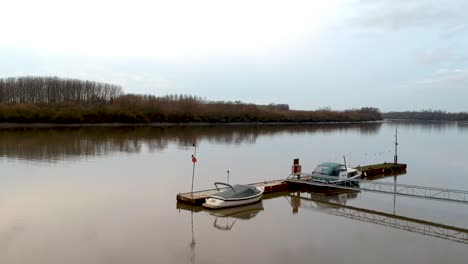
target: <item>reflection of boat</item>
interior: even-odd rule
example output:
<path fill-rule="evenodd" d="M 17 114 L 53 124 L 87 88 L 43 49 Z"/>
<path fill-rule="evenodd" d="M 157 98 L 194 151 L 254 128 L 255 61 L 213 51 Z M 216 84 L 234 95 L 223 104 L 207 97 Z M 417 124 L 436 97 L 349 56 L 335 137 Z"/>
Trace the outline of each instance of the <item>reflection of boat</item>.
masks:
<path fill-rule="evenodd" d="M 243 220 L 249 220 L 257 215 L 260 211 L 264 210 L 262 201 L 259 202 L 243 206 L 234 207 L 221 209 L 214 211 L 210 211 L 210 215 L 216 216 L 213 226 L 218 229 L 223 230 L 230 230 L 238 219 Z M 231 223 L 230 220 L 234 219 Z"/>
<path fill-rule="evenodd" d="M 338 193 L 331 195 L 326 196 L 318 195 L 311 193 L 310 194 L 310 199 L 318 202 L 317 205 L 319 208 L 322 207 L 330 207 L 331 205 L 335 206 L 336 205 L 345 205 L 348 200 L 356 199 L 358 196 L 358 192 L 344 192 L 342 193 Z M 322 202 L 324 203 L 319 203 Z"/>
<path fill-rule="evenodd" d="M 307 191 L 305 192 L 299 191 L 285 195 L 291 199 L 290 202 L 293 209 L 294 214 L 298 213 L 300 207 L 302 207 L 303 200 L 307 200 L 316 201 L 316 209 L 338 207 L 346 204 L 347 201 L 353 199 L 357 198 L 359 192 L 352 191 L 346 190 L 341 190 L 338 192 L 336 192 L 330 195 L 323 193 L 319 193 Z M 303 196 L 305 193 L 308 197 Z"/>
<path fill-rule="evenodd" d="M 237 207 L 225 208 L 214 211 L 210 211 L 210 215 L 212 215 L 218 217 L 230 217 L 238 219 L 246 220 L 250 219 L 254 217 L 261 211 L 264 209 L 262 201 L 259 201 L 259 202 L 239 207 Z"/>
<path fill-rule="evenodd" d="M 313 181 L 327 183 L 335 183 L 344 182 L 360 178 L 361 172 L 356 169 L 352 168 L 346 167 L 347 166 L 342 164 L 331 162 L 326 162 L 318 165 L 314 171 L 312 172 L 311 179 Z"/>
<path fill-rule="evenodd" d="M 210 210 L 199 206 L 195 206 L 189 205 L 182 203 L 177 203 L 177 209 L 191 212 L 192 217 L 193 219 L 193 213 L 207 213 L 215 218 L 213 225 L 216 228 L 224 231 L 229 230 L 233 227 L 234 223 L 238 220 L 244 221 L 248 221 L 257 216 L 259 212 L 264 210 L 263 204 L 261 200 L 258 202 L 242 206 L 226 208 L 222 208 L 217 210 Z"/>
<path fill-rule="evenodd" d="M 227 183 L 215 182 L 215 186 L 218 192 L 208 197 L 203 205 L 205 207 L 213 209 L 238 206 L 254 203 L 260 200 L 262 197 L 264 190 L 262 187 L 256 187 L 248 185 L 235 185 L 233 186 Z M 223 185 L 227 187 L 222 190 L 217 185 Z"/>

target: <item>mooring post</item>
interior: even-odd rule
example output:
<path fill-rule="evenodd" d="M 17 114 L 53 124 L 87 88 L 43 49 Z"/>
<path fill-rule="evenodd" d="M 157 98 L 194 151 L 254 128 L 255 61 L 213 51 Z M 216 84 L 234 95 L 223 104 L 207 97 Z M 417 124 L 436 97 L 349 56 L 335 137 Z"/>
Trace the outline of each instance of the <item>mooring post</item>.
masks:
<path fill-rule="evenodd" d="M 194 154 L 192 156 L 193 169 L 192 174 L 192 179 L 191 192 L 191 196 L 193 200 L 193 190 L 194 182 L 195 168 L 196 160 L 197 162 L 196 155 L 196 145 L 195 143 L 193 144 L 194 150 Z"/>
<path fill-rule="evenodd" d="M 297 158 L 293 160 L 292 173 L 296 175 L 298 180 L 300 179 L 301 169 L 301 165 L 299 163 L 299 159 Z"/>
<path fill-rule="evenodd" d="M 398 139 L 397 135 L 398 129 L 397 131 L 398 126 L 398 122 L 396 123 L 395 138 L 395 143 L 394 141 L 395 147 L 394 160 L 394 164 L 397 164 L 397 153 Z"/>
<path fill-rule="evenodd" d="M 397 175 L 394 175 L 394 195 L 393 199 L 394 197 L 393 202 L 393 213 L 395 216 L 396 210 L 396 197 L 397 181 Z"/>

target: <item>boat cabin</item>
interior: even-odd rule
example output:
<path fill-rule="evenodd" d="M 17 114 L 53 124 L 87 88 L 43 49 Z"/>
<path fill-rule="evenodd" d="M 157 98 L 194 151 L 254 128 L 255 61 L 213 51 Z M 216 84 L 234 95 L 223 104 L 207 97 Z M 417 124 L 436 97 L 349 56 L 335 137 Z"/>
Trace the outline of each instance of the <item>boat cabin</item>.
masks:
<path fill-rule="evenodd" d="M 354 178 L 359 177 L 359 173 L 356 169 L 348 168 L 343 164 L 336 163 L 332 162 L 324 162 L 326 163 L 319 164 L 316 168 L 312 173 L 312 176 L 326 176 L 344 178 Z"/>

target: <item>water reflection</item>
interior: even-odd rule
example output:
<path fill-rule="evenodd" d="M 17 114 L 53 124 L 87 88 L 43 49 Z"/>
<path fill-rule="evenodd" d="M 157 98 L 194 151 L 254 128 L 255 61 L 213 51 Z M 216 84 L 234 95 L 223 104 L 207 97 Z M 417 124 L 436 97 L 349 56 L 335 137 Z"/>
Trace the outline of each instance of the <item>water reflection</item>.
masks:
<path fill-rule="evenodd" d="M 106 156 L 116 152 L 133 153 L 140 153 L 144 148 L 151 152 L 165 150 L 171 143 L 184 147 L 190 146 L 195 142 L 207 141 L 219 144 L 237 145 L 242 144 L 254 144 L 259 137 L 270 136 L 283 133 L 296 134 L 349 131 L 354 131 L 365 135 L 376 134 L 381 127 L 382 123 L 367 123 L 365 124 L 277 125 L 231 125 L 209 126 L 139 126 L 107 127 L 58 127 L 0 128 L 0 156 L 5 157 L 36 161 L 53 161 L 78 159 L 89 156 Z"/>
<path fill-rule="evenodd" d="M 458 122 L 457 124 L 457 128 L 461 131 L 466 131 L 464 132 L 468 131 L 468 122 Z"/>
<path fill-rule="evenodd" d="M 419 130 L 429 132 L 442 132 L 457 127 L 457 122 L 451 121 L 431 121 L 411 120 L 394 120 L 393 122 L 398 124 L 399 127 L 404 128 L 413 128 L 417 127 Z"/>
<path fill-rule="evenodd" d="M 237 220 L 247 221 L 255 217 L 260 212 L 264 210 L 263 203 L 262 201 L 258 201 L 260 202 L 243 206 L 235 207 L 220 209 L 215 210 L 207 209 L 201 206 L 194 206 L 188 205 L 181 203 L 177 203 L 177 209 L 190 211 L 192 213 L 203 213 L 208 214 L 214 217 L 213 226 L 214 228 L 225 231 L 231 230 Z"/>
<path fill-rule="evenodd" d="M 291 192 L 288 191 L 268 194 L 264 195 L 263 200 L 278 199 L 285 199 L 292 209 L 292 214 L 298 214 L 302 210 L 312 210 L 327 214 L 394 228 L 398 229 L 453 241 L 464 244 L 468 244 L 468 229 L 420 219 L 400 215 L 395 213 L 395 199 L 393 213 L 388 213 L 350 205 L 349 202 L 357 198 L 359 192 L 347 190 L 342 190 L 334 188 L 322 188 L 311 190 L 308 188 Z M 263 201 L 255 204 L 238 207 L 219 210 L 211 210 L 198 206 L 193 206 L 177 203 L 177 209 L 190 211 L 192 215 L 192 224 L 193 222 L 193 213 L 205 213 L 214 217 L 213 227 L 220 230 L 227 231 L 232 229 L 236 221 L 240 219 L 247 221 L 255 217 L 259 212 L 264 210 Z M 193 233 L 193 224 L 192 226 L 192 235 Z"/>
<path fill-rule="evenodd" d="M 299 208 L 307 210 L 316 210 L 324 213 L 347 218 L 360 221 L 394 228 L 453 241 L 461 243 L 468 244 L 468 229 L 443 224 L 420 219 L 412 218 L 401 215 L 395 214 L 395 203 L 393 214 L 347 205 L 347 201 L 357 198 L 358 193 L 354 192 L 348 192 L 338 193 L 331 195 L 322 195 L 312 192 L 306 192 L 298 191 L 284 195 L 291 205 L 294 214 L 299 213 Z"/>
<path fill-rule="evenodd" d="M 237 220 L 245 220 L 243 221 L 249 220 L 256 216 L 258 213 L 264 209 L 262 201 L 249 205 L 238 207 L 228 208 L 210 211 L 210 215 L 216 216 L 213 226 L 220 230 L 231 230 Z"/>
<path fill-rule="evenodd" d="M 215 210 L 211 210 L 200 206 L 193 206 L 181 203 L 177 203 L 177 209 L 190 211 L 191 215 L 191 242 L 189 243 L 190 251 L 190 263 L 196 263 L 196 243 L 194 227 L 194 213 L 206 213 L 214 217 L 213 227 L 219 230 L 224 231 L 230 231 L 233 227 L 237 220 L 247 221 L 253 218 L 261 211 L 263 211 L 263 201 L 258 202 L 253 204 L 237 207 L 227 208 Z"/>
<path fill-rule="evenodd" d="M 331 207 L 332 208 L 338 208 L 341 206 L 346 205 L 347 200 L 355 199 L 358 195 L 359 192 L 348 191 L 339 191 L 338 193 L 331 195 L 327 195 L 325 196 L 320 194 L 309 192 L 307 193 L 311 196 L 309 198 L 315 201 L 323 201 L 327 203 L 317 203 L 317 208 L 323 208 L 327 209 Z M 285 197 L 290 203 L 293 210 L 293 214 L 298 214 L 300 206 L 304 206 L 303 202 L 304 198 L 301 192 L 298 191 L 285 196 Z"/>

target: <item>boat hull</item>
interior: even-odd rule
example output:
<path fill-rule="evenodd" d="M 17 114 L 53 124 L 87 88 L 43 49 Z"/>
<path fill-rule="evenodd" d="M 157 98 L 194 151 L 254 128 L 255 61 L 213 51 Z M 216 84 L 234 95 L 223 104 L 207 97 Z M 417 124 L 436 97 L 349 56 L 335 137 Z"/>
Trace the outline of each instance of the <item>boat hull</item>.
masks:
<path fill-rule="evenodd" d="M 250 204 L 257 202 L 261 200 L 263 195 L 263 189 L 256 188 L 261 191 L 260 193 L 254 196 L 244 198 L 228 199 L 216 196 L 211 196 L 207 198 L 203 204 L 204 207 L 212 209 L 216 209 L 223 208 L 240 206 Z"/>
<path fill-rule="evenodd" d="M 318 176 L 314 177 L 314 176 L 311 177 L 311 181 L 326 183 L 331 184 L 336 184 L 343 183 L 355 180 L 360 178 L 361 176 L 361 174 L 359 174 L 349 178 L 344 178 L 336 177 L 334 180 L 334 177 L 323 177 Z"/>

